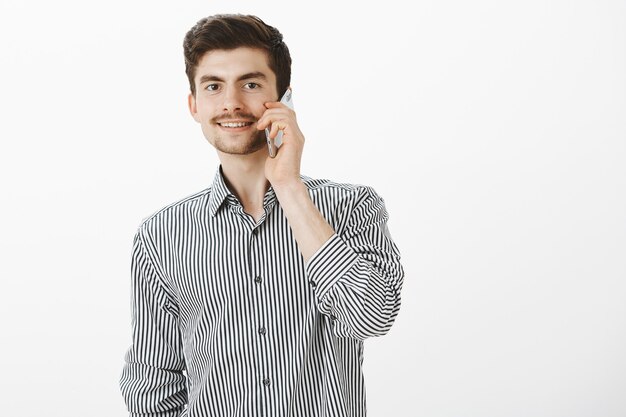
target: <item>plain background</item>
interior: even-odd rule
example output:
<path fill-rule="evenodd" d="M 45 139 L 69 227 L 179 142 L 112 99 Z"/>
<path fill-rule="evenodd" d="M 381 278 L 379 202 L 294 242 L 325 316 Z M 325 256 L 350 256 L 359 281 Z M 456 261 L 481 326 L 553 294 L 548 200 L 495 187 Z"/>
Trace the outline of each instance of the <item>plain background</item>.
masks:
<path fill-rule="evenodd" d="M 45 1 L 2 0 L 0 11 L 0 110 L 1 238 L 0 287 L 1 302 L 0 409 L 3 416 L 121 416 L 127 414 L 117 386 L 124 355 L 130 341 L 130 254 L 133 234 L 142 219 L 165 205 L 209 186 L 219 161 L 186 108 L 187 83 L 182 54 L 183 34 L 202 17 L 223 12 L 254 13 L 281 30 L 293 56 L 293 91 L 299 123 L 307 139 L 302 171 L 311 176 L 371 185 L 383 196 L 390 214 L 390 231 L 401 250 L 406 274 L 401 312 L 388 336 L 365 341 L 365 370 L 369 416 L 488 417 L 625 416 L 626 405 L 626 4 L 622 1 L 488 1 L 356 2 L 120 1 Z"/>

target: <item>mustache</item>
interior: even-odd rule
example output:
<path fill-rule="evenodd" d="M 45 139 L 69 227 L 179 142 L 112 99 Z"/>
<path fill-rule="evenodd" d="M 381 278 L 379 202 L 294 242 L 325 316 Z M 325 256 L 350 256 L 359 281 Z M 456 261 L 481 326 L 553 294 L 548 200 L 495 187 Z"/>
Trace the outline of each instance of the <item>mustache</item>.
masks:
<path fill-rule="evenodd" d="M 244 120 L 251 122 L 256 122 L 258 119 L 254 115 L 250 113 L 238 112 L 232 113 L 225 113 L 221 115 L 213 117 L 211 120 L 212 123 L 219 123 L 220 121 L 237 119 Z"/>

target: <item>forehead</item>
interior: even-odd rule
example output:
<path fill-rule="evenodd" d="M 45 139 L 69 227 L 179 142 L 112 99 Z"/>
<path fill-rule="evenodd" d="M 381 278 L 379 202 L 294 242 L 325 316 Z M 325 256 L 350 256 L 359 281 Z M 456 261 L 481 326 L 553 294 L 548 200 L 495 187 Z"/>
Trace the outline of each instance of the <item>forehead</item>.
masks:
<path fill-rule="evenodd" d="M 207 75 L 220 77 L 226 80 L 231 78 L 236 79 L 239 75 L 255 72 L 261 72 L 269 78 L 275 76 L 273 72 L 269 67 L 268 59 L 268 55 L 264 50 L 245 47 L 242 47 L 230 50 L 224 50 L 220 49 L 207 52 L 199 61 L 196 72 L 196 82 L 201 77 Z"/>

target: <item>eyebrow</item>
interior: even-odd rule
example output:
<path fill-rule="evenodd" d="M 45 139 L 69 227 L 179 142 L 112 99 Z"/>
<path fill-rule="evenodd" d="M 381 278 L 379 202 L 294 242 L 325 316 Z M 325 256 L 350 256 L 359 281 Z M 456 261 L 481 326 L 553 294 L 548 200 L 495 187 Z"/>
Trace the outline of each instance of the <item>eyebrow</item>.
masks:
<path fill-rule="evenodd" d="M 257 72 L 252 72 L 244 74 L 238 77 L 236 81 L 241 81 L 251 79 L 259 79 L 268 80 L 265 74 L 259 71 L 255 71 Z M 224 82 L 224 80 L 220 77 L 213 75 L 206 74 L 201 76 L 199 83 L 201 84 L 208 81 L 213 81 Z"/>

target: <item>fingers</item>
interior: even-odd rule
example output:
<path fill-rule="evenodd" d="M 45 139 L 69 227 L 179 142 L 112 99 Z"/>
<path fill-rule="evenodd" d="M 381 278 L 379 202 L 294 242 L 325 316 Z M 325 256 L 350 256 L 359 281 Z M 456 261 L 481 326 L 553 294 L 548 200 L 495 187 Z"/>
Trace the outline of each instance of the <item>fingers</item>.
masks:
<path fill-rule="evenodd" d="M 269 127 L 270 131 L 269 136 L 272 140 L 273 139 L 275 138 L 279 130 L 285 130 L 288 126 L 288 120 L 284 119 L 280 119 L 278 120 L 274 120 L 270 121 L 262 126 L 260 125 L 256 127 L 260 130 Z"/>
<path fill-rule="evenodd" d="M 276 101 L 278 102 L 268 102 L 264 103 L 265 107 L 269 109 L 272 108 L 282 108 L 280 107 L 289 108 L 284 104 L 283 103 Z"/>
<path fill-rule="evenodd" d="M 279 123 L 275 122 L 273 124 L 272 122 L 272 126 L 270 130 L 270 134 L 269 135 L 271 139 L 275 139 L 280 129 L 281 131 L 283 128 L 279 126 Z"/>
<path fill-rule="evenodd" d="M 280 105 L 272 108 L 268 108 L 257 122 L 257 129 L 261 130 L 266 128 L 271 124 L 282 123 L 283 127 L 281 129 L 286 127 L 289 120 L 294 119 L 295 123 L 295 112 L 287 107 L 279 103 L 270 103 L 275 104 Z"/>

